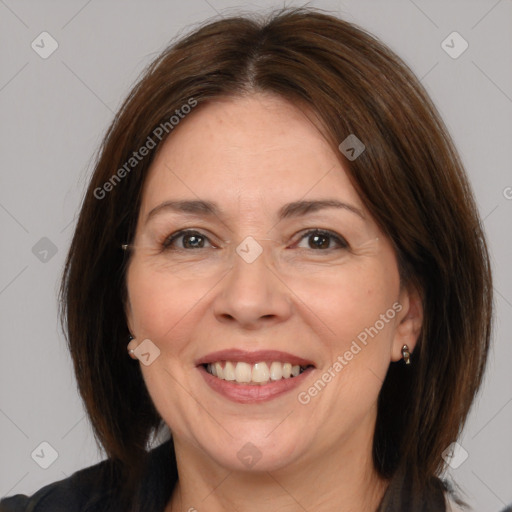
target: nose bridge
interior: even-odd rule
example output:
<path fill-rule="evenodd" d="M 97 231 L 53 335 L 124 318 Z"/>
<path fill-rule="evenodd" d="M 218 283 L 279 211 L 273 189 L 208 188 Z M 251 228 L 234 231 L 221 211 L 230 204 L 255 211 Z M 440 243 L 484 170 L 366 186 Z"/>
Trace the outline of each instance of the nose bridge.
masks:
<path fill-rule="evenodd" d="M 257 295 L 267 295 L 272 287 L 275 287 L 275 277 L 269 269 L 273 255 L 270 243 L 264 239 L 248 236 L 234 247 L 232 258 L 231 276 L 229 276 L 230 286 L 239 288 L 236 292 L 239 296 L 239 300 L 247 300 L 242 296 L 246 294 L 255 298 L 254 300 L 258 299 Z"/>
<path fill-rule="evenodd" d="M 286 294 L 286 289 L 275 275 L 271 261 L 273 257 L 273 253 L 271 240 L 263 238 L 256 240 L 253 236 L 248 236 L 236 245 L 232 254 L 232 264 L 230 270 L 222 283 L 222 289 L 216 298 L 215 311 L 216 315 L 225 318 L 230 317 L 244 324 L 253 324 L 263 317 L 284 318 L 289 314 L 289 299 Z"/>

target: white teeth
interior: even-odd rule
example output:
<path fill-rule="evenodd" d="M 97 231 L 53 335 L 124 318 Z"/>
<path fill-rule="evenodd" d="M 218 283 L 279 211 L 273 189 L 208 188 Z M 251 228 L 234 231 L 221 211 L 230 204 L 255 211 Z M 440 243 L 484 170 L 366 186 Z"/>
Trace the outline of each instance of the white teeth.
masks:
<path fill-rule="evenodd" d="M 216 362 L 214 366 L 215 368 L 216 376 L 219 378 L 223 379 L 224 377 L 223 369 L 220 363 L 218 362 Z"/>
<path fill-rule="evenodd" d="M 251 381 L 252 373 L 251 365 L 247 363 L 243 362 L 238 362 L 235 369 L 235 381 L 243 383 L 247 383 Z"/>
<path fill-rule="evenodd" d="M 262 363 L 257 363 L 253 365 L 252 374 L 252 382 L 268 382 L 269 378 L 269 368 L 265 362 L 260 362 Z"/>
<path fill-rule="evenodd" d="M 235 368 L 233 364 L 229 361 L 225 363 L 224 372 L 224 379 L 229 381 L 233 381 L 236 379 L 235 372 Z"/>
<path fill-rule="evenodd" d="M 279 380 L 282 378 L 283 374 L 282 368 L 282 364 L 278 362 L 272 362 L 270 369 L 270 378 L 275 381 L 275 380 Z"/>
<path fill-rule="evenodd" d="M 282 363 L 278 361 L 268 362 L 259 362 L 253 365 L 245 362 L 234 362 L 228 361 L 224 362 L 218 361 L 217 362 L 208 364 L 206 368 L 208 373 L 224 380 L 240 383 L 265 384 L 269 382 L 269 380 L 274 381 L 296 377 L 306 369 L 298 365 L 293 365 L 290 363 Z"/>

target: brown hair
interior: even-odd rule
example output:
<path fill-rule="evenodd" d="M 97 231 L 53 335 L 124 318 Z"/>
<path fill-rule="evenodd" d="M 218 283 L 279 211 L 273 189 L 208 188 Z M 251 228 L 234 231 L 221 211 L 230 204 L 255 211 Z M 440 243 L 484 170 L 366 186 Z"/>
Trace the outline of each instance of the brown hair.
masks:
<path fill-rule="evenodd" d="M 481 382 L 489 346 L 492 311 L 491 271 L 482 226 L 462 164 L 448 132 L 425 90 L 405 63 L 376 38 L 351 23 L 306 7 L 273 12 L 268 19 L 238 16 L 207 23 L 165 50 L 148 68 L 121 107 L 106 135 L 83 203 L 65 267 L 61 290 L 62 312 L 80 393 L 98 441 L 123 475 L 127 497 L 130 478 L 136 481 L 144 464 L 149 439 L 163 424 L 147 392 L 139 367 L 125 353 L 129 334 L 124 313 L 126 256 L 120 245 L 132 241 L 141 200 L 141 191 L 156 151 L 168 135 L 170 116 L 193 99 L 199 108 L 211 98 L 240 96 L 260 91 L 275 94 L 312 110 L 325 126 L 325 135 L 373 217 L 394 245 L 403 282 L 413 282 L 421 291 L 424 309 L 424 323 L 410 367 L 391 362 L 379 399 L 374 445 L 374 465 L 381 475 L 392 480 L 380 510 L 417 510 L 400 489 L 409 489 L 413 500 L 427 503 L 443 466 L 442 452 L 457 438 Z M 99 199 L 99 191 L 161 124 L 168 128 L 154 149 Z M 355 161 L 347 161 L 337 147 L 349 134 L 355 134 L 367 147 Z"/>

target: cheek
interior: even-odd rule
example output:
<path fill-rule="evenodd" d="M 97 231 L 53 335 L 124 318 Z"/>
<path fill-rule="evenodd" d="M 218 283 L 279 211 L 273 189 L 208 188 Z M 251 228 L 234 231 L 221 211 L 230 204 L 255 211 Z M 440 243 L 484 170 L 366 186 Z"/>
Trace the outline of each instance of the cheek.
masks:
<path fill-rule="evenodd" d="M 375 405 L 390 362 L 390 355 L 397 311 L 393 307 L 399 295 L 399 281 L 397 267 L 384 260 L 365 260 L 364 264 L 351 266 L 350 271 L 333 273 L 331 277 L 323 282 L 322 291 L 304 288 L 303 292 L 313 299 L 307 303 L 316 318 L 315 332 L 320 324 L 325 335 L 319 338 L 325 356 L 316 380 L 310 388 L 302 389 L 301 404 L 307 401 L 311 417 L 328 418 L 322 427 L 326 431 L 325 440 L 337 435 L 340 430 L 358 428 L 370 411 L 375 411 Z"/>
<path fill-rule="evenodd" d="M 303 304 L 319 317 L 318 326 L 325 335 L 325 339 L 332 357 L 336 357 L 350 347 L 352 340 L 364 340 L 366 334 L 369 339 L 368 330 L 377 338 L 374 328 L 376 324 L 379 339 L 390 339 L 396 313 L 392 307 L 398 296 L 399 290 L 398 270 L 394 264 L 388 265 L 385 260 L 369 259 L 362 262 L 326 275 L 319 281 L 309 280 L 304 282 L 300 292 L 300 297 L 307 297 Z"/>
<path fill-rule="evenodd" d="M 130 266 L 127 275 L 127 284 L 131 307 L 131 317 L 134 336 L 148 338 L 160 345 L 161 350 L 166 345 L 162 342 L 171 335 L 176 342 L 172 346 L 179 346 L 180 335 L 187 323 L 187 315 L 193 315 L 194 308 L 199 307 L 201 300 L 213 286 L 208 280 L 184 280 L 170 274 L 166 274 L 146 268 L 135 260 Z"/>

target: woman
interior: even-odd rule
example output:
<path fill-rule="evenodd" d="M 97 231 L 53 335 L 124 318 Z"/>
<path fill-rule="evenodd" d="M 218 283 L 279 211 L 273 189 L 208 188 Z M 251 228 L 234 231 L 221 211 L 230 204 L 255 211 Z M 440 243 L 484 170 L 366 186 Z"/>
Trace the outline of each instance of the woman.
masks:
<path fill-rule="evenodd" d="M 0 511 L 91 510 L 133 511 L 310 510 L 435 511 L 456 510 L 448 485 L 439 478 L 481 383 L 489 345 L 492 310 L 491 274 L 486 246 L 474 200 L 458 154 L 437 112 L 421 85 L 404 63 L 377 39 L 351 24 L 311 9 L 285 9 L 260 22 L 239 16 L 209 23 L 170 47 L 149 68 L 127 98 L 105 138 L 82 208 L 67 260 L 62 287 L 63 315 L 79 388 L 97 438 L 109 459 L 41 490 L 32 497 L 15 496 L 1 502 Z M 167 426 L 172 438 L 147 453 L 153 437 Z"/>

